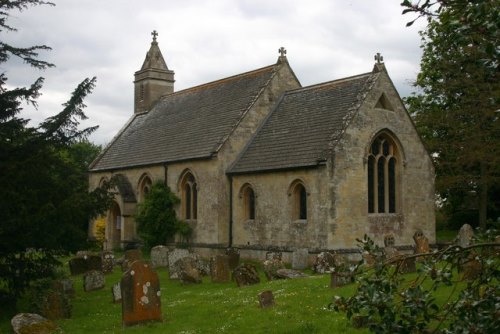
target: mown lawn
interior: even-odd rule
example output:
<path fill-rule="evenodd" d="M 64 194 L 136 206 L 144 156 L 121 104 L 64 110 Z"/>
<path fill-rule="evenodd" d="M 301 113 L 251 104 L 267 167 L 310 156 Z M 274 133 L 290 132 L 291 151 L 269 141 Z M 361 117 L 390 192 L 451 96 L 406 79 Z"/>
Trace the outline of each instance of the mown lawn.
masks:
<path fill-rule="evenodd" d="M 354 285 L 333 289 L 329 288 L 330 275 L 313 275 L 307 278 L 288 280 L 269 281 L 262 275 L 260 284 L 246 287 L 238 288 L 234 282 L 223 284 L 212 283 L 208 277 L 204 278 L 203 284 L 182 286 L 178 281 L 170 280 L 165 269 L 158 270 L 160 278 L 163 322 L 123 328 L 121 321 L 121 304 L 112 304 L 111 286 L 120 280 L 121 270 L 116 266 L 114 272 L 106 276 L 106 287 L 102 290 L 90 292 L 83 292 L 82 276 L 71 277 L 75 282 L 76 295 L 72 302 L 72 319 L 55 321 L 66 333 L 230 333 L 368 333 L 367 330 L 354 329 L 344 316 L 327 308 L 334 295 L 353 295 Z M 259 308 L 257 294 L 266 290 L 272 290 L 275 298 L 276 305 L 268 309 Z M 10 333 L 10 323 L 3 319 L 0 328 L 1 333 Z"/>

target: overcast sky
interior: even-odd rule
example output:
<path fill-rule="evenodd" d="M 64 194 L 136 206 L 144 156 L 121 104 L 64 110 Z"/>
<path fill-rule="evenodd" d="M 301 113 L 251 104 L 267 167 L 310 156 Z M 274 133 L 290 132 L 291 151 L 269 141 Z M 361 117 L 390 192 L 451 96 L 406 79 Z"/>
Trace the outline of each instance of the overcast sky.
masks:
<path fill-rule="evenodd" d="M 38 76 L 46 77 L 38 110 L 25 109 L 21 117 L 32 119 L 33 125 L 62 110 L 61 104 L 67 101 L 74 88 L 86 77 L 97 76 L 97 85 L 92 95 L 86 99 L 88 119 L 83 126 L 97 125 L 101 127 L 89 138 L 96 144 L 107 144 L 133 113 L 133 74 L 141 67 L 152 40 L 151 32 L 157 29 L 159 45 L 169 68 L 175 72 L 175 91 L 272 64 L 277 61 L 279 47 L 285 46 L 288 60 L 303 86 L 319 83 L 371 71 L 374 63 L 374 54 L 379 52 L 383 55 L 387 69 L 401 95 L 408 96 L 412 90 L 411 83 L 415 80 L 421 56 L 419 30 L 423 30 L 425 22 L 421 20 L 408 29 L 404 26 L 411 16 L 401 14 L 400 0 L 140 0 L 52 0 L 57 6 L 34 7 L 22 12 L 12 12 L 8 24 L 17 28 L 18 32 L 2 33 L 2 40 L 20 47 L 44 44 L 52 47 L 53 51 L 41 53 L 41 59 L 54 63 L 56 67 L 40 72 L 13 59 L 0 65 L 0 71 L 7 74 L 10 87 L 30 85 Z"/>

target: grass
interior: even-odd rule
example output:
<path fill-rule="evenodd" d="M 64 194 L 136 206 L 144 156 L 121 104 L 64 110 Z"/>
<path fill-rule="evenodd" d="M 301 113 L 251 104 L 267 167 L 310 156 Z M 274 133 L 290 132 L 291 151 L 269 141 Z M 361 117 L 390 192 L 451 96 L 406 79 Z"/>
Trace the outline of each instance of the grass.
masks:
<path fill-rule="evenodd" d="M 436 238 L 437 242 L 451 242 L 457 237 L 458 231 L 454 230 L 442 229 L 444 230 L 437 230 L 436 233 Z"/>
<path fill-rule="evenodd" d="M 170 280 L 165 269 L 158 270 L 160 280 L 163 321 L 123 328 L 121 321 L 121 304 L 112 304 L 111 286 L 120 280 L 122 272 L 117 266 L 114 272 L 106 276 L 106 287 L 102 290 L 90 292 L 83 292 L 82 275 L 72 277 L 75 284 L 76 295 L 72 302 L 72 319 L 64 319 L 55 321 L 65 333 L 214 333 L 282 333 L 286 334 L 305 333 L 369 333 L 365 330 L 354 329 L 344 315 L 327 308 L 334 295 L 353 295 L 354 285 L 333 289 L 329 288 L 330 275 L 315 275 L 305 278 L 290 280 L 269 281 L 262 275 L 260 284 L 238 288 L 234 282 L 222 284 L 212 283 L 208 277 L 203 278 L 203 284 L 182 286 L 178 281 Z M 272 289 L 276 304 L 273 308 L 261 309 L 258 304 L 257 293 Z M 0 323 L 0 332 L 10 332 L 10 322 L 2 319 Z"/>

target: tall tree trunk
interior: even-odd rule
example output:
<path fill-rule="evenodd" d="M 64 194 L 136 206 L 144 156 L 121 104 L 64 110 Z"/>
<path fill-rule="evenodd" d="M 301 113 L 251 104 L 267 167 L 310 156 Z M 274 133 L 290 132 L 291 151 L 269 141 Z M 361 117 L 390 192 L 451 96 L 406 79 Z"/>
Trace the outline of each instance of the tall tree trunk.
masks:
<path fill-rule="evenodd" d="M 488 189 L 486 173 L 486 166 L 484 162 L 480 162 L 480 187 L 479 192 L 480 190 L 479 199 L 479 227 L 484 230 L 486 229 L 487 211 Z"/>

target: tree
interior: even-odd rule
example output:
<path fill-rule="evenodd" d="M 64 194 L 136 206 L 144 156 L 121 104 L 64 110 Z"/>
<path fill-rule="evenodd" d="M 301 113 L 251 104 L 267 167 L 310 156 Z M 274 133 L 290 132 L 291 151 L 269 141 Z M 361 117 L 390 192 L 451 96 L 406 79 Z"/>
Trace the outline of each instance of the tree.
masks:
<path fill-rule="evenodd" d="M 187 237 L 191 233 L 191 229 L 187 223 L 178 221 L 174 207 L 181 201 L 171 191 L 169 187 L 159 180 L 151 188 L 150 192 L 146 194 L 144 202 L 139 205 L 137 214 L 135 217 L 138 233 L 145 244 L 146 248 L 150 248 L 158 245 L 162 245 L 174 238 L 175 234 L 179 232 L 182 236 Z"/>
<path fill-rule="evenodd" d="M 454 210 L 458 208 L 474 208 L 478 214 L 479 225 L 485 229 L 489 211 L 491 218 L 495 219 L 499 209 L 499 199 L 495 196 L 500 188 L 500 125 L 499 118 L 500 82 L 499 78 L 500 0 L 475 0 L 433 1 L 429 0 L 414 2 L 406 0 L 401 4 L 406 8 L 402 13 L 417 13 L 419 17 L 426 17 L 428 21 L 427 29 L 421 33 L 423 53 L 420 70 L 415 85 L 420 91 L 407 99 L 409 110 L 424 141 L 435 163 L 437 176 L 436 187 L 447 206 Z M 466 203 L 472 198 L 478 204 Z"/>
<path fill-rule="evenodd" d="M 61 112 L 47 119 L 36 127 L 27 126 L 29 121 L 20 117 L 23 101 L 35 106 L 43 81 L 41 77 L 28 87 L 10 89 L 6 87 L 7 78 L 5 73 L 0 73 L 0 297 L 18 298 L 34 279 L 51 276 L 57 263 L 56 255 L 62 252 L 73 251 L 85 246 L 87 237 L 86 228 L 88 220 L 104 211 L 111 204 L 110 183 L 89 193 L 86 174 L 88 163 L 101 149 L 84 140 L 98 127 L 78 129 L 79 121 L 85 119 L 83 99 L 94 89 L 96 78 L 85 79 L 76 88 Z M 54 65 L 38 59 L 38 52 L 51 49 L 45 45 L 20 48 L 0 42 L 0 64 L 8 61 L 12 56 L 21 58 L 30 66 L 39 69 L 45 69 Z M 0 32 L 17 30 L 6 23 L 11 10 L 24 10 L 31 6 L 51 4 L 40 0 L 25 0 L 9 1 L 0 1 Z"/>

